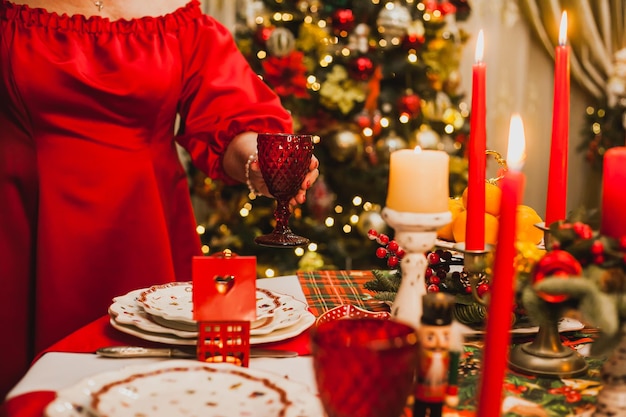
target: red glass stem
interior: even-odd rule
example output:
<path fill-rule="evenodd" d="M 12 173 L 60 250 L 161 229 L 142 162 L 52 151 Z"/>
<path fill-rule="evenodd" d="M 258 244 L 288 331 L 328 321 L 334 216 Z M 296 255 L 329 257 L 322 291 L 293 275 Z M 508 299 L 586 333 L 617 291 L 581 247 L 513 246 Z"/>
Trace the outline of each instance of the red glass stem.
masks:
<path fill-rule="evenodd" d="M 284 234 L 292 232 L 289 227 L 289 219 L 291 215 L 291 212 L 288 200 L 277 200 L 277 204 L 276 208 L 274 212 L 274 218 L 276 221 L 276 225 L 273 233 Z"/>

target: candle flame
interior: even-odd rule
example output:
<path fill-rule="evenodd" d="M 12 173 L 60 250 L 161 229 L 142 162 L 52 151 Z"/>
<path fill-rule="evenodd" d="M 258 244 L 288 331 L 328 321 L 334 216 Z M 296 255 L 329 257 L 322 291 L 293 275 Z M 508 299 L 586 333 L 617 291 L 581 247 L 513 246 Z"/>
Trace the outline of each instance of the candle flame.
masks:
<path fill-rule="evenodd" d="M 477 42 L 476 46 L 475 55 L 475 63 L 479 63 L 483 61 L 484 51 L 484 37 L 483 30 L 481 29 L 478 34 Z"/>
<path fill-rule="evenodd" d="M 562 14 L 559 32 L 559 45 L 563 46 L 566 44 L 567 40 L 567 28 L 568 24 L 567 13 L 565 10 Z"/>
<path fill-rule="evenodd" d="M 418 145 L 419 146 L 415 146 L 414 151 L 414 153 L 420 153 L 422 152 L 422 148 Z"/>
<path fill-rule="evenodd" d="M 521 116 L 518 114 L 514 114 L 511 118 L 510 125 L 507 158 L 507 164 L 509 168 L 516 171 L 520 171 L 522 168 L 526 157 L 525 148 L 525 138 L 523 122 Z"/>

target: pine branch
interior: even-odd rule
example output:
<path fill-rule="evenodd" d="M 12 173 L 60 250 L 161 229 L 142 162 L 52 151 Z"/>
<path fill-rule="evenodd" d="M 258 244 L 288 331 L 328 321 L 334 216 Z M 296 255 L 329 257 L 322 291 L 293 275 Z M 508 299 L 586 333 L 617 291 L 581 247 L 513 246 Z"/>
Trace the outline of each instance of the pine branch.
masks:
<path fill-rule="evenodd" d="M 399 273 L 397 271 L 377 270 L 373 270 L 374 279 L 365 283 L 364 286 L 365 289 L 378 293 L 383 292 L 387 292 L 394 293 L 394 297 L 395 299 L 395 294 L 398 290 L 400 283 L 401 278 Z"/>

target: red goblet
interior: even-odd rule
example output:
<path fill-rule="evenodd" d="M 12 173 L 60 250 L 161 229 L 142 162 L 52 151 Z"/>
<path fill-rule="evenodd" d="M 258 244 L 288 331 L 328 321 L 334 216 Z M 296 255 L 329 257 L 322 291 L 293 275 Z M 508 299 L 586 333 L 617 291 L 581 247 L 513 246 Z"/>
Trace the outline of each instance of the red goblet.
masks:
<path fill-rule="evenodd" d="M 322 323 L 312 330 L 312 348 L 314 368 L 319 395 L 328 417 L 398 417 L 402 415 L 414 385 L 414 378 L 417 367 L 418 339 L 413 328 L 401 322 L 371 318 L 343 319 Z"/>
<path fill-rule="evenodd" d="M 258 161 L 261 172 L 270 192 L 277 199 L 277 205 L 273 215 L 276 223 L 273 232 L 255 238 L 255 242 L 260 245 L 275 247 L 289 247 L 302 246 L 309 243 L 308 239 L 293 233 L 288 224 L 291 213 L 289 202 L 297 193 L 309 169 L 313 148 L 313 139 L 311 135 L 286 134 L 282 133 L 259 133 L 257 141 Z"/>

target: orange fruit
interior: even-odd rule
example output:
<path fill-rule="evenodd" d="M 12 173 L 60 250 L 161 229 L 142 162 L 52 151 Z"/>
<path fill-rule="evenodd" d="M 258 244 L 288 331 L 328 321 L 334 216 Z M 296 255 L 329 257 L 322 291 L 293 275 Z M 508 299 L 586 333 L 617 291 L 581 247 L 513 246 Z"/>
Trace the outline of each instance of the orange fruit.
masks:
<path fill-rule="evenodd" d="M 448 208 L 452 215 L 452 219 L 450 223 L 445 226 L 441 227 L 437 232 L 437 237 L 440 239 L 450 241 L 454 241 L 452 230 L 452 226 L 456 218 L 460 212 L 464 210 L 464 206 L 460 198 L 450 198 L 448 201 Z"/>
<path fill-rule="evenodd" d="M 497 217 L 489 213 L 485 213 L 485 244 L 495 245 L 497 241 L 497 237 L 499 221 Z M 464 210 L 458 214 L 452 225 L 453 235 L 455 242 L 464 242 L 466 233 L 467 211 Z"/>
<path fill-rule="evenodd" d="M 499 217 L 500 211 L 501 189 L 495 184 L 485 181 L 485 212 Z M 468 188 L 466 187 L 462 195 L 462 199 L 464 207 L 467 207 Z"/>
<path fill-rule="evenodd" d="M 533 208 L 525 205 L 520 205 L 517 207 L 516 222 L 516 237 L 517 241 L 527 242 L 535 244 L 539 244 L 542 240 L 545 233 L 534 225 L 543 221 L 543 220 Z"/>

